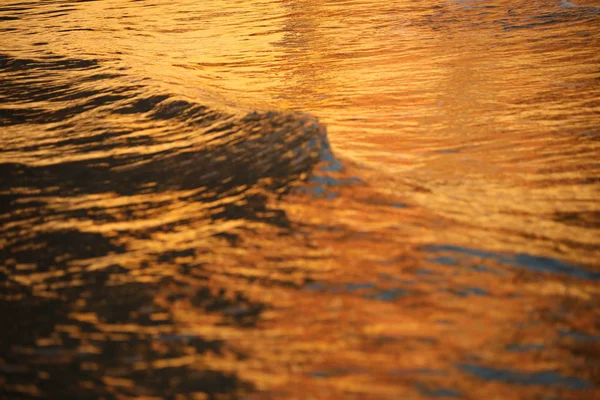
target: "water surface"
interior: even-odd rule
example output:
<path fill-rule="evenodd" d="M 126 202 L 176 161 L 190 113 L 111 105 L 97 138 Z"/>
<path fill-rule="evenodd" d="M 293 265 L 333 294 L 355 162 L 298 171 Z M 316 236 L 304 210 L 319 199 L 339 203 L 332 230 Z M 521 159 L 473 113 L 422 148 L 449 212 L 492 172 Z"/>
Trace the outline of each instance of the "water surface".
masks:
<path fill-rule="evenodd" d="M 0 7 L 0 313 L 0 393 L 7 398 L 408 399 L 453 398 L 478 399 L 590 399 L 600 395 L 600 161 L 600 2 L 542 0 L 454 1 L 164 0 L 3 1 Z"/>

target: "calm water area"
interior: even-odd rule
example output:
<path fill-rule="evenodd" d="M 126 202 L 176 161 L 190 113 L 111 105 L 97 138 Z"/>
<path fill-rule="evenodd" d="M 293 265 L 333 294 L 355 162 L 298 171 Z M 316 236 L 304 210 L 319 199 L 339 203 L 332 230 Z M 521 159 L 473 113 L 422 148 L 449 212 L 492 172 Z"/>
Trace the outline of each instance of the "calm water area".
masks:
<path fill-rule="evenodd" d="M 0 0 L 0 399 L 366 399 L 564 400 L 600 398 L 600 0 L 159 0 Z"/>

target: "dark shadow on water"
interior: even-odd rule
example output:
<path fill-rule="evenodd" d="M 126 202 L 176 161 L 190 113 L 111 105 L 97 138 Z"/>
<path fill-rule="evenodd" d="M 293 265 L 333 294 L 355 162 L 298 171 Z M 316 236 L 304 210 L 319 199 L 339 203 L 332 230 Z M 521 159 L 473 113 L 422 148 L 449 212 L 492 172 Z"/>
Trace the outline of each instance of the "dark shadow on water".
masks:
<path fill-rule="evenodd" d="M 210 250 L 186 249 L 145 249 L 144 258 L 131 265 L 117 262 L 98 268 L 89 267 L 95 261 L 129 254 L 129 241 L 191 226 L 220 226 L 226 221 L 241 221 L 241 225 L 266 224 L 287 232 L 291 225 L 284 211 L 272 206 L 270 201 L 304 183 L 318 164 L 326 171 L 340 171 L 341 165 L 331 153 L 324 128 L 312 117 L 297 113 L 269 112 L 235 116 L 160 94 L 145 94 L 140 86 L 118 84 L 121 75 L 103 72 L 99 62 L 61 58 L 33 60 L 0 56 L 0 82 L 3 96 L 0 105 L 0 127 L 22 125 L 45 130 L 50 122 L 60 133 L 51 142 L 18 144 L 10 151 L 59 153 L 76 149 L 76 154 L 99 154 L 93 157 L 38 165 L 14 162 L 0 164 L 0 233 L 4 241 L 0 254 L 0 314 L 5 322 L 0 329 L 0 379 L 9 398 L 47 397 L 56 398 L 114 398 L 143 395 L 168 398 L 202 392 L 210 399 L 239 398 L 253 388 L 232 373 L 213 369 L 202 363 L 202 355 L 234 354 L 239 360 L 245 357 L 225 343 L 182 331 L 173 312 L 177 304 L 186 304 L 198 315 L 218 315 L 222 324 L 244 329 L 256 326 L 266 306 L 251 300 L 239 291 L 211 286 L 202 270 L 203 264 L 180 261 Z M 164 140 L 177 132 L 166 132 L 160 140 L 134 126 L 111 127 L 93 119 L 82 136 L 69 119 L 94 109 L 109 122 L 120 116 L 135 115 L 137 120 L 157 123 L 173 120 L 189 131 L 194 144 Z M 86 231 L 86 227 L 159 217 L 165 208 L 172 209 L 193 203 L 203 205 L 202 215 L 188 215 L 143 229 L 106 230 L 101 233 Z M 239 233 L 223 229 L 204 234 L 208 243 L 223 241 L 234 247 L 239 244 Z M 34 77 L 67 70 L 89 71 L 88 76 L 74 80 L 49 78 L 36 81 Z M 79 85 L 88 80 L 115 80 L 109 89 L 81 91 Z M 114 205 L 101 200 L 78 207 L 76 199 L 109 198 L 138 198 Z M 136 145 L 141 151 L 115 155 L 112 151 Z M 56 102 L 56 106 L 29 106 L 31 102 Z M 164 273 L 147 272 L 157 265 L 165 266 Z M 138 282 L 134 277 L 142 275 L 147 278 Z"/>

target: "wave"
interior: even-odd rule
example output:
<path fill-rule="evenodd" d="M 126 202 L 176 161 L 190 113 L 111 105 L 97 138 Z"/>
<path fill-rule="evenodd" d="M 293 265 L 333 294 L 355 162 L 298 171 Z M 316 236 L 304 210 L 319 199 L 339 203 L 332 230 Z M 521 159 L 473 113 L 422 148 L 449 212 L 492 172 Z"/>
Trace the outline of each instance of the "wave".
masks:
<path fill-rule="evenodd" d="M 172 3 L 53 0 L 0 6 L 4 42 L 0 63 L 0 312 L 9 324 L 0 330 L 0 397 L 119 398 L 246 398 L 311 394 L 331 389 L 332 397 L 385 395 L 461 396 L 485 380 L 521 397 L 552 379 L 561 390 L 593 389 L 595 375 L 581 369 L 579 343 L 596 341 L 595 329 L 580 318 L 597 302 L 593 200 L 593 130 L 589 124 L 593 78 L 584 67 L 596 59 L 584 49 L 595 14 L 582 8 L 561 10 L 555 2 L 436 5 L 384 5 L 369 1 L 349 4 L 255 1 L 231 4 L 185 0 Z M 350 157 L 365 161 L 358 168 L 334 156 L 324 125 L 310 115 L 289 111 L 248 111 L 247 102 L 290 104 L 317 111 L 333 122 Z M 400 365 L 398 355 L 412 349 L 432 368 L 416 370 L 410 353 Z M 538 350 L 547 348 L 556 371 L 539 364 Z M 540 126 L 559 132 L 565 127 L 585 134 L 553 137 Z M 513 370 L 504 365 L 517 355 L 527 370 Z M 358 377 L 351 394 L 335 383 Z M 485 361 L 477 357 L 483 343 L 492 343 Z M 570 37 L 571 46 L 556 45 L 556 37 Z M 528 29 L 524 40 L 505 31 Z M 354 169 L 368 184 L 355 186 Z M 560 74 L 549 60 L 567 64 Z M 501 97 L 491 89 L 509 83 Z M 558 91 L 548 78 L 570 89 Z"/>
<path fill-rule="evenodd" d="M 203 245 L 217 246 L 221 240 L 234 247 L 246 231 L 267 225 L 286 230 L 290 223 L 285 213 L 269 201 L 306 183 L 315 169 L 339 171 L 341 167 L 329 145 L 325 127 L 317 119 L 304 113 L 272 111 L 245 114 L 226 112 L 153 90 L 140 82 L 132 83 L 126 72 L 107 69 L 100 61 L 47 56 L 31 59 L 18 58 L 0 54 L 0 123 L 4 151 L 0 158 L 0 230 L 3 239 L 0 307 L 2 314 L 16 322 L 0 336 L 3 365 L 0 370 L 11 396 L 57 394 L 76 397 L 103 396 L 110 398 L 138 393 L 165 395 L 198 391 L 225 398 L 236 398 L 251 386 L 230 372 L 199 369 L 186 365 L 166 370 L 155 365 L 189 354 L 223 353 L 226 346 L 219 340 L 178 333 L 176 317 L 170 315 L 160 324 L 173 327 L 157 336 L 151 315 L 171 312 L 171 306 L 156 300 L 161 292 L 175 293 L 179 286 L 203 313 L 219 314 L 228 323 L 241 328 L 257 324 L 264 306 L 228 289 L 214 290 L 203 277 L 203 263 L 182 263 L 179 259 L 199 253 Z M 137 332 L 120 332 L 120 339 L 103 333 L 107 324 L 118 330 L 119 323 L 135 324 Z M 39 346 L 39 338 L 47 332 L 62 337 L 54 346 Z M 183 230 L 192 232 L 193 240 L 181 241 L 163 238 Z M 155 350 L 153 342 L 168 343 L 168 355 Z M 95 321 L 80 321 L 75 315 L 80 312 L 94 315 Z M 157 265 L 163 267 L 161 278 L 148 281 Z M 82 334 L 59 332 L 57 326 L 69 326 Z M 83 351 L 92 336 L 97 353 Z M 119 387 L 118 380 L 128 378 L 135 387 Z M 65 383 L 64 364 L 74 369 Z M 186 376 L 180 385 L 170 383 L 175 376 Z M 138 282 L 131 274 L 145 276 L 146 281 Z M 98 365 L 101 369 L 87 369 L 81 365 Z M 30 371 L 42 372 L 43 377 L 31 376 Z M 208 253 L 212 258 L 220 254 L 214 249 Z M 20 318 L 24 313 L 36 317 Z M 138 359 L 143 352 L 147 360 Z"/>
<path fill-rule="evenodd" d="M 243 116 L 219 111 L 165 94 L 145 94 L 143 85 L 122 85 L 124 74 L 103 72 L 98 60 L 78 60 L 61 58 L 36 60 L 18 59 L 0 54 L 0 82 L 3 88 L 3 98 L 0 104 L 0 126 L 26 125 L 30 129 L 61 132 L 53 135 L 44 132 L 44 139 L 34 144 L 27 138 L 13 138 L 10 151 L 3 154 L 3 188 L 27 185 L 31 189 L 55 188 L 45 194 L 71 195 L 85 193 L 112 192 L 129 195 L 151 186 L 153 191 L 203 189 L 215 195 L 260 183 L 274 190 L 285 191 L 285 186 L 306 177 L 318 162 L 339 163 L 331 153 L 325 127 L 310 115 L 291 112 L 253 112 Z M 86 70 L 87 74 L 76 80 L 52 76 L 52 71 L 68 72 Z M 86 85 L 93 80 L 100 89 L 88 90 Z M 7 162 L 30 157 L 32 163 Z M 97 84 L 101 80 L 112 80 L 118 84 Z M 32 179 L 22 180 L 25 173 Z M 59 162 L 52 162 L 59 155 Z M 125 115 L 131 118 L 123 122 Z"/>
<path fill-rule="evenodd" d="M 302 113 L 274 111 L 249 113 L 245 115 L 225 112 L 165 94 L 157 94 L 139 84 L 129 84 L 125 74 L 108 71 L 97 61 L 51 57 L 37 60 L 12 58 L 3 54 L 0 58 L 0 83 L 4 89 L 0 112 L 0 124 L 8 133 L 3 140 L 10 144 L 10 150 L 2 155 L 0 166 L 0 202 L 3 206 L 0 217 L 6 242 L 5 258 L 19 259 L 19 249 L 47 242 L 44 252 L 55 253 L 44 237 L 48 235 L 67 235 L 96 226 L 114 227 L 122 235 L 144 225 L 145 235 L 190 224 L 190 218 L 207 224 L 206 234 L 236 237 L 232 229 L 256 220 L 283 228 L 290 225 L 284 211 L 269 207 L 269 199 L 280 196 L 302 185 L 319 185 L 318 181 L 308 179 L 318 165 L 322 174 L 343 168 L 331 151 L 325 128 L 316 118 Z M 184 208 L 194 202 L 201 212 L 193 216 L 176 216 L 167 221 L 162 218 L 165 210 Z M 212 223 L 219 220 L 237 221 L 234 225 Z M 67 73 L 86 71 L 73 80 Z M 99 89 L 87 90 L 88 82 L 94 82 Z M 57 267 L 39 264 L 41 270 Z M 63 75 L 52 77 L 52 70 Z M 116 207 L 114 198 L 122 199 Z M 114 239 L 102 237 L 100 242 Z"/>

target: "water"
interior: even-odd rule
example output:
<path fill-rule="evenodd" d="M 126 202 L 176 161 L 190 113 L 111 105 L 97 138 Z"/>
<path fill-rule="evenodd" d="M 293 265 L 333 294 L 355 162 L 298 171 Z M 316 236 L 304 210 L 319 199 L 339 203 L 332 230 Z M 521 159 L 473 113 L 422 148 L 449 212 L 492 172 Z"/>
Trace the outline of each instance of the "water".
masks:
<path fill-rule="evenodd" d="M 600 396 L 600 182 L 599 143 L 600 127 L 600 3 L 596 1 L 420 1 L 174 0 L 25 1 L 3 0 L 0 9 L 0 315 L 0 396 L 5 398 L 414 399 L 440 398 L 589 399 Z"/>

